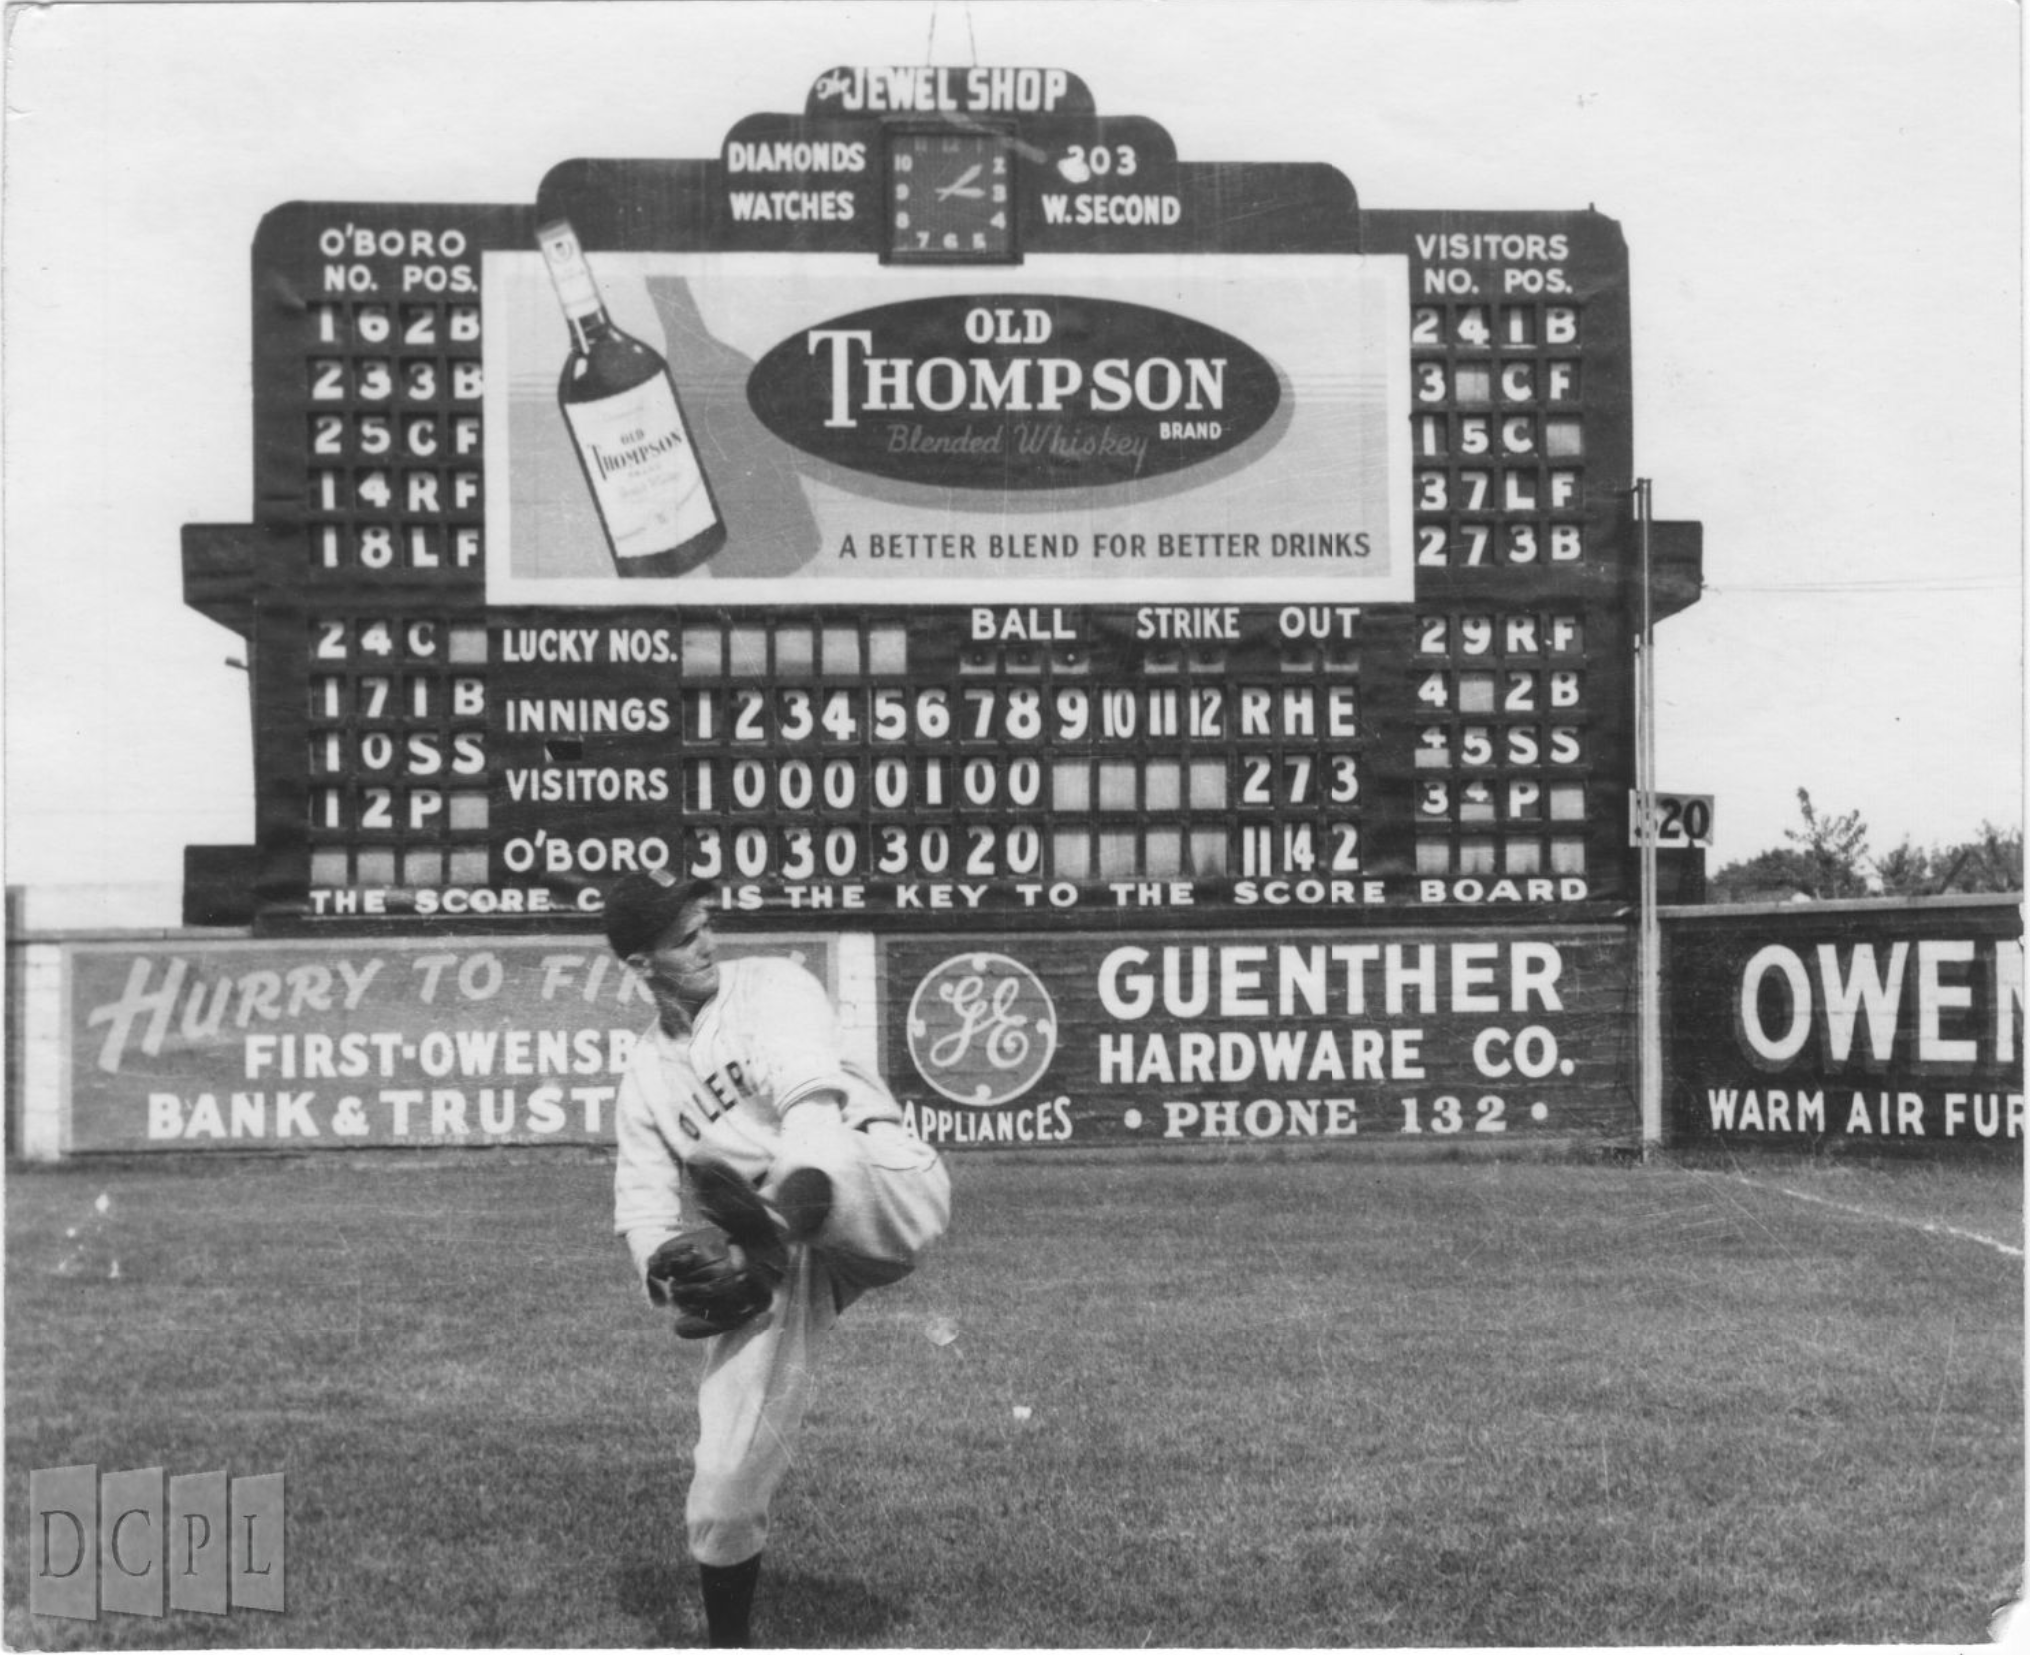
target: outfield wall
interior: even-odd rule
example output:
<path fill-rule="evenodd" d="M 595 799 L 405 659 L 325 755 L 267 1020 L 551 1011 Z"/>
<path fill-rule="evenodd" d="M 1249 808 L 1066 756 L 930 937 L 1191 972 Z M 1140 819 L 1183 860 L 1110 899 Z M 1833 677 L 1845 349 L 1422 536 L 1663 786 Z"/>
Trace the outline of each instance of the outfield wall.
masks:
<path fill-rule="evenodd" d="M 1601 927 L 1291 932 L 1275 939 L 1134 929 L 1043 938 L 997 936 L 879 939 L 861 932 L 742 938 L 729 926 L 722 951 L 799 954 L 835 993 L 850 1049 L 882 1067 L 916 1131 L 942 1146 L 1076 1147 L 1393 1138 L 1634 1138 L 1632 951 L 1624 931 Z M 102 1153 L 610 1143 L 612 1100 L 633 1038 L 652 1013 L 644 993 L 595 937 L 255 940 L 204 932 L 26 939 L 11 948 L 22 988 L 16 1152 L 32 1161 Z"/>
<path fill-rule="evenodd" d="M 1629 931 L 1592 925 L 1292 930 L 1276 938 L 1132 928 L 1036 938 L 991 933 L 879 938 L 860 931 L 742 938 L 729 923 L 723 953 L 786 952 L 801 958 L 834 992 L 849 1049 L 886 1073 L 915 1131 L 943 1147 L 1112 1147 L 1388 1141 L 1639 1143 L 1635 955 Z M 308 940 L 193 932 L 10 937 L 9 1149 L 31 1162 L 97 1154 L 610 1143 L 617 1081 L 651 1004 L 595 936 Z M 2015 898 L 1675 910 L 1665 911 L 1665 1139 L 1671 1145 L 1858 1143 L 2019 1154 L 2023 1136 L 2021 914 Z"/>
<path fill-rule="evenodd" d="M 2019 895 L 1986 897 L 1673 909 L 1664 914 L 1664 1011 L 1667 1135 L 1674 1144 L 1874 1147 L 2021 1154 L 2024 1128 L 2022 907 Z"/>

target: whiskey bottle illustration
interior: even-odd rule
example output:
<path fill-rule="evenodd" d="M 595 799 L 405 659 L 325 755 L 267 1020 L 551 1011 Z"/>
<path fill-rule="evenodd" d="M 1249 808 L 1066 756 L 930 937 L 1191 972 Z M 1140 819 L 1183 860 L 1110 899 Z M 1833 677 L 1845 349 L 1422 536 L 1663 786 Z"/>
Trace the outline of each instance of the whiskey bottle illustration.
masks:
<path fill-rule="evenodd" d="M 571 224 L 561 220 L 541 226 L 537 236 L 571 333 L 571 350 L 559 380 L 558 399 L 619 574 L 631 577 L 679 576 L 708 560 L 728 538 L 665 358 L 649 345 L 621 330 L 609 315 Z"/>

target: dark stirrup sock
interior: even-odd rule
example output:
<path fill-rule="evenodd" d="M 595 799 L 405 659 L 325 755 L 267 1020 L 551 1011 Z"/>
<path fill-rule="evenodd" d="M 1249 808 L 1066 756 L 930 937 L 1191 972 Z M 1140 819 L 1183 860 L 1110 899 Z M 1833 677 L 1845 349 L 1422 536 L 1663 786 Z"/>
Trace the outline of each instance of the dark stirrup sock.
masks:
<path fill-rule="evenodd" d="M 699 1564 L 700 1587 L 706 1618 L 710 1647 L 748 1648 L 751 1608 L 761 1563 L 761 1553 L 744 1561 L 727 1567 Z"/>

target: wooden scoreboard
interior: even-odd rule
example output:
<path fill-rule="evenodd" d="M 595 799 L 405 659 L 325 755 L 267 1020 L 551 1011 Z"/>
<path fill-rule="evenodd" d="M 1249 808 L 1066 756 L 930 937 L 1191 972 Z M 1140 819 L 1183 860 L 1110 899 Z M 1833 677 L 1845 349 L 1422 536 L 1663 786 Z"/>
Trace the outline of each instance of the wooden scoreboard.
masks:
<path fill-rule="evenodd" d="M 1633 902 L 1634 641 L 1639 625 L 1627 252 L 1614 222 L 1593 212 L 1367 211 L 1331 165 L 1182 160 L 1154 120 L 1101 114 L 1082 79 L 1061 69 L 840 68 L 817 79 L 801 111 L 744 118 L 710 159 L 566 161 L 522 204 L 292 202 L 267 216 L 253 242 L 254 521 L 185 529 L 186 599 L 248 640 L 256 763 L 257 843 L 188 851 L 186 919 L 282 932 L 588 927 L 615 876 L 637 866 L 711 876 L 760 925 L 906 930 L 1345 926 L 1609 920 Z M 1654 613 L 1683 606 L 1698 526 L 1660 524 L 1652 539 Z"/>

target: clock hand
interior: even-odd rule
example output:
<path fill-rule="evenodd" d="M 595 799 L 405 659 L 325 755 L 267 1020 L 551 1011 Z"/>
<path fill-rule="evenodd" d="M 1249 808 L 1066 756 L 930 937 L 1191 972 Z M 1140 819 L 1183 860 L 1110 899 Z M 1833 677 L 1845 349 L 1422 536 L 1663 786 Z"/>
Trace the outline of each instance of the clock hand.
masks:
<path fill-rule="evenodd" d="M 938 187 L 936 191 L 937 199 L 944 200 L 956 196 L 971 199 L 984 199 L 985 190 L 972 186 L 972 181 L 981 174 L 981 164 L 974 164 L 949 185 Z"/>

